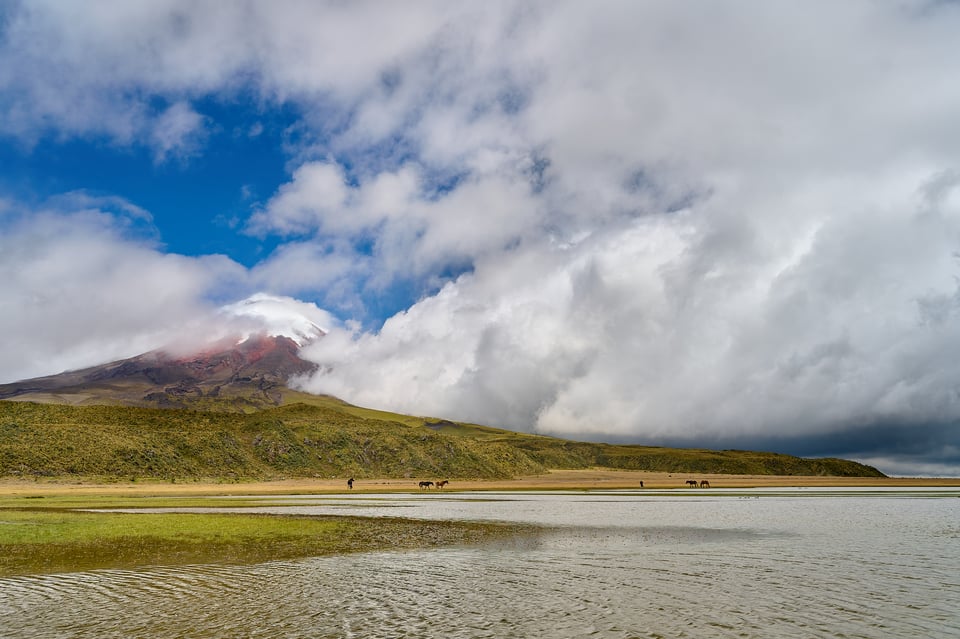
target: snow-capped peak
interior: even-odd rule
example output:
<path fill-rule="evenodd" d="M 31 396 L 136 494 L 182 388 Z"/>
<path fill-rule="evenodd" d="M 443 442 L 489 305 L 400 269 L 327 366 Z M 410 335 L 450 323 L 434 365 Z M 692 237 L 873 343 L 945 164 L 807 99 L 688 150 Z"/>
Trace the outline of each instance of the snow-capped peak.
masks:
<path fill-rule="evenodd" d="M 311 303 L 303 302 L 289 297 L 275 296 L 263 293 L 257 293 L 248 298 L 221 308 L 221 313 L 235 321 L 239 320 L 244 330 L 242 341 L 257 332 L 265 332 L 271 336 L 283 336 L 291 339 L 301 346 L 325 335 L 328 331 L 324 326 L 329 326 L 332 319 L 329 314 Z"/>

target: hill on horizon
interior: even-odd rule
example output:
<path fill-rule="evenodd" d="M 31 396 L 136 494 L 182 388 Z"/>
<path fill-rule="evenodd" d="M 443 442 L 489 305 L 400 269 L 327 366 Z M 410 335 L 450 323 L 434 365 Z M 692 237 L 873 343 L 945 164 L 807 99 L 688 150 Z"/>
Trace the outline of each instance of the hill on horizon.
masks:
<path fill-rule="evenodd" d="M 299 402 L 249 413 L 196 411 L 116 406 L 76 406 L 0 400 L 0 477 L 55 477 L 59 476 L 170 479 L 264 479 L 302 477 L 401 477 L 504 478 L 545 473 L 548 469 L 582 469 L 596 467 L 676 473 L 810 475 L 860 477 L 883 477 L 877 469 L 844 459 L 807 459 L 774 453 L 732 450 L 683 449 L 581 442 L 475 425 L 398 415 L 353 406 L 330 397 L 315 397 L 312 404 Z"/>
<path fill-rule="evenodd" d="M 464 478 L 499 478 L 542 473 L 547 470 L 598 467 L 683 473 L 884 476 L 878 469 L 847 460 L 802 458 L 767 452 L 668 448 L 581 442 L 440 419 L 411 416 L 353 406 L 334 397 L 313 395 L 289 388 L 290 379 L 315 371 L 315 365 L 298 357 L 299 343 L 288 336 L 262 334 L 215 344 L 201 352 L 185 356 L 159 351 L 80 370 L 0 386 L 0 425 L 0 476 L 101 476 L 135 478 L 240 478 L 357 476 L 410 477 L 425 474 Z"/>

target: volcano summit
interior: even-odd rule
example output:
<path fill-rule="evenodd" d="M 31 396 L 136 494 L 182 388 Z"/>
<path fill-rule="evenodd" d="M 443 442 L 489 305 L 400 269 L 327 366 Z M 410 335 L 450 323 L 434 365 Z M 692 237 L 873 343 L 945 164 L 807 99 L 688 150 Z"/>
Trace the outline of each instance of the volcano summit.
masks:
<path fill-rule="evenodd" d="M 159 349 L 130 358 L 78 370 L 0 385 L 0 398 L 73 405 L 102 404 L 170 408 L 192 408 L 210 410 L 247 411 L 281 404 L 289 391 L 288 384 L 294 378 L 312 373 L 317 366 L 300 358 L 298 352 L 301 347 L 323 337 L 327 332 L 315 320 L 294 307 L 297 303 L 291 300 L 259 294 L 222 309 L 223 326 L 228 327 L 229 336 L 213 340 L 185 354 L 182 348 Z"/>

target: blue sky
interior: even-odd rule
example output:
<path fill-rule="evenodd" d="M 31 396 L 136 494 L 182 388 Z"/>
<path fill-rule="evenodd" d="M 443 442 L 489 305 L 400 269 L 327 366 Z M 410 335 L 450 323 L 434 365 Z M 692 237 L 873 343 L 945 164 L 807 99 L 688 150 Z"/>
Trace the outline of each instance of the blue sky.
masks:
<path fill-rule="evenodd" d="M 135 143 L 122 146 L 107 138 L 58 140 L 47 137 L 30 146 L 9 137 L 0 142 L 0 162 L 7 168 L 0 179 L 4 192 L 26 202 L 41 202 L 50 197 L 74 191 L 122 197 L 151 213 L 157 238 L 168 251 L 188 255 L 223 253 L 250 267 L 277 245 L 268 238 L 255 238 L 239 232 L 252 207 L 268 198 L 285 179 L 287 157 L 282 148 L 286 129 L 296 123 L 294 118 L 282 113 L 260 113 L 248 104 L 236 103 L 227 105 L 206 104 L 204 111 L 216 124 L 203 142 L 203 150 L 194 156 L 157 163 L 151 147 Z"/>
<path fill-rule="evenodd" d="M 959 9 L 949 2 L 744 3 L 606 2 L 381 3 L 156 1 L 8 2 L 0 4 L 0 298 L 1 305 L 0 381 L 11 381 L 131 356 L 188 335 L 215 333 L 219 307 L 260 292 L 313 304 L 330 320 L 331 334 L 303 353 L 325 367 L 306 387 L 364 405 L 580 438 L 774 450 L 855 458 L 898 474 L 960 474 L 960 279 L 960 138 L 956 134 Z"/>

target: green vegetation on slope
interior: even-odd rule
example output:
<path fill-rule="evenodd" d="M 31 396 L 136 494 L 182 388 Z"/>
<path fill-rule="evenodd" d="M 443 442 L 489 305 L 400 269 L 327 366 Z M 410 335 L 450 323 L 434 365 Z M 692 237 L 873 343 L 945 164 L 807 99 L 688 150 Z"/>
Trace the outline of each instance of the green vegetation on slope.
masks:
<path fill-rule="evenodd" d="M 882 476 L 876 469 L 845 460 L 810 460 L 770 453 L 676 449 L 577 442 L 447 421 L 428 420 L 359 408 L 326 397 L 310 403 L 296 403 L 248 414 L 106 406 L 76 406 L 0 401 L 0 476 L 67 476 L 170 479 L 187 478 L 257 479 L 283 477 L 420 477 L 501 478 L 542 473 L 551 468 L 577 469 L 598 466 L 638 470 L 705 473 Z"/>

